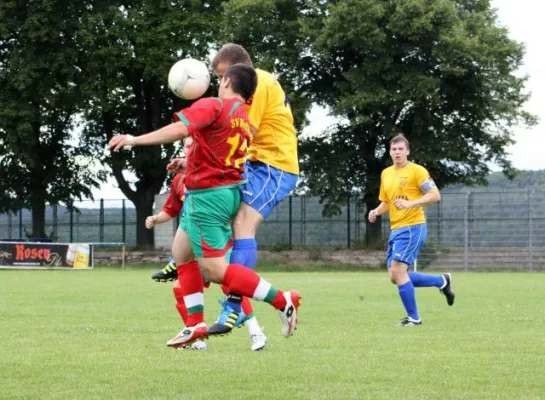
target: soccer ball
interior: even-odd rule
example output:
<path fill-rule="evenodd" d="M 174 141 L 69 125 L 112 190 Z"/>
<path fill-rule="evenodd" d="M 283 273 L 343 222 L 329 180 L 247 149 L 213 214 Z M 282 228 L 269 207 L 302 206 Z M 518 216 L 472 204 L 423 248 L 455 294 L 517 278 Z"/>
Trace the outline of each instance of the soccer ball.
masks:
<path fill-rule="evenodd" d="M 174 64 L 169 71 L 168 80 L 168 84 L 173 93 L 180 98 L 190 100 L 196 99 L 204 94 L 208 88 L 210 83 L 210 73 L 204 62 L 193 59 L 182 59 Z"/>

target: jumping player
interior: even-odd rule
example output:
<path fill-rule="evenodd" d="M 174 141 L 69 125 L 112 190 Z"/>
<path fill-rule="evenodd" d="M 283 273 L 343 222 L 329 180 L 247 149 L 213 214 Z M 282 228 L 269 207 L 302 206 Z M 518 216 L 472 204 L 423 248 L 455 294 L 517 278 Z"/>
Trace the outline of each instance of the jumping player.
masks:
<path fill-rule="evenodd" d="M 173 254 L 178 265 L 178 275 L 188 313 L 187 325 L 177 336 L 166 343 L 172 347 L 185 346 L 208 336 L 208 329 L 204 321 L 203 282 L 199 266 L 210 281 L 224 285 L 232 292 L 269 303 L 278 310 L 282 323 L 282 333 L 286 338 L 293 334 L 297 326 L 297 315 L 300 298 L 297 292 L 281 292 L 251 270 L 235 263 L 228 263 L 226 257 L 232 245 L 232 233 L 230 223 L 240 206 L 240 194 L 239 187 L 243 182 L 242 174 L 248 145 L 251 140 L 250 127 L 247 113 L 243 105 L 253 94 L 258 81 L 255 71 L 247 65 L 235 64 L 226 71 L 220 83 L 219 98 L 208 98 L 197 101 L 190 107 L 175 114 L 178 121 L 151 133 L 136 137 L 121 135 L 111 139 L 109 145 L 115 152 L 125 146 L 148 145 L 173 142 L 189 135 L 196 141 L 188 158 L 185 182 L 188 194 L 185 207 L 185 215 L 177 232 L 173 246 Z"/>
<path fill-rule="evenodd" d="M 279 203 L 291 193 L 297 183 L 299 171 L 296 134 L 290 104 L 280 84 L 272 73 L 255 68 L 258 80 L 256 92 L 246 103 L 253 140 L 249 149 L 245 175 L 246 183 L 241 186 L 242 202 L 234 221 L 234 246 L 230 261 L 254 269 L 257 261 L 257 251 L 256 232 L 259 226 Z M 247 51 L 240 45 L 229 43 L 222 46 L 212 61 L 212 68 L 220 80 L 231 65 L 239 63 L 253 67 L 251 58 Z M 209 335 L 223 335 L 229 333 L 236 325 L 241 308 L 241 297 L 234 293 L 230 293 L 216 322 L 209 330 Z M 245 321 L 250 330 L 259 328 L 256 318 Z M 170 167 L 177 165 L 175 160 Z"/>
<path fill-rule="evenodd" d="M 146 220 L 146 228 L 151 229 L 158 224 L 164 223 L 179 215 L 182 211 L 186 193 L 184 181 L 187 158 L 194 140 L 189 136 L 184 141 L 183 151 L 185 156 L 181 164 L 182 172 L 180 172 L 174 177 L 168 197 L 164 206 L 159 214 L 150 216 Z M 173 290 L 176 301 L 176 307 L 180 314 L 185 326 L 186 322 L 187 310 L 185 306 L 181 289 L 177 276 L 176 263 L 172 257 L 170 262 L 163 270 L 159 271 L 152 275 L 152 279 L 161 282 L 169 280 L 174 280 Z M 266 345 L 266 341 L 263 336 L 250 331 L 251 351 L 258 351 L 263 350 Z M 238 324 L 243 323 L 245 320 L 253 318 L 253 308 L 248 299 L 244 298 L 242 304 L 242 312 L 239 316 Z M 206 342 L 199 340 L 184 348 L 199 350 L 206 350 L 207 346 Z M 172 275 L 169 271 L 172 269 L 176 272 L 176 276 L 171 279 Z M 205 282 L 203 286 L 208 287 L 209 282 Z"/>

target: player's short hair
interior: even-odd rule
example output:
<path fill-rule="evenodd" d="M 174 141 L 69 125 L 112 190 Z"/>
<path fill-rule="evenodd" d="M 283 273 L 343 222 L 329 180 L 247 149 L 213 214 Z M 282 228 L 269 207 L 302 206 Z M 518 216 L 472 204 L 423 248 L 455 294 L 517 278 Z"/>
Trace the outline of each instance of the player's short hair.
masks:
<path fill-rule="evenodd" d="M 238 63 L 247 65 L 253 68 L 253 64 L 249 54 L 244 47 L 237 44 L 231 43 L 227 43 L 222 46 L 212 61 L 212 68 L 215 70 L 220 63 L 226 63 L 230 65 L 238 64 Z"/>
<path fill-rule="evenodd" d="M 255 92 L 257 85 L 257 76 L 255 71 L 252 67 L 245 64 L 238 63 L 230 66 L 225 73 L 223 79 L 230 78 L 232 85 L 232 89 L 234 93 L 238 94 L 247 101 L 252 97 Z"/>
<path fill-rule="evenodd" d="M 402 134 L 400 134 L 402 133 L 398 134 L 391 139 L 389 143 L 390 147 L 390 149 L 393 144 L 399 143 L 401 142 L 405 144 L 408 150 L 410 150 L 410 147 L 408 139 Z"/>

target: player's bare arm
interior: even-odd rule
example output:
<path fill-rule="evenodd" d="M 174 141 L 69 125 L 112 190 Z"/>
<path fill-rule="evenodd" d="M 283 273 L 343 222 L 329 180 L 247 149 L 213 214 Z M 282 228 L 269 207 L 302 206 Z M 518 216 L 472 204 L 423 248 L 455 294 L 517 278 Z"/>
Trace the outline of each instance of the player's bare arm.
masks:
<path fill-rule="evenodd" d="M 130 135 L 118 135 L 113 137 L 110 141 L 108 145 L 114 152 L 118 152 L 122 147 L 129 146 L 141 146 L 163 144 L 172 143 L 181 140 L 189 135 L 188 129 L 182 122 L 178 121 L 150 133 L 135 137 Z"/>

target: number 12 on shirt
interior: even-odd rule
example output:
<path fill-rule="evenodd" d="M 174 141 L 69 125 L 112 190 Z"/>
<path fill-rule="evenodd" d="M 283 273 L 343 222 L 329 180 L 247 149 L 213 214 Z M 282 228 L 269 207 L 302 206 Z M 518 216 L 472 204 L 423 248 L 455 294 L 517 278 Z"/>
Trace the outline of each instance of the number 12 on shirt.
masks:
<path fill-rule="evenodd" d="M 234 169 L 239 169 L 241 164 L 245 163 L 246 155 L 246 151 L 248 146 L 248 142 L 246 138 L 244 138 L 242 143 L 240 143 L 241 137 L 240 133 L 236 135 L 227 139 L 227 143 L 231 144 L 231 148 L 227 157 L 225 160 L 225 166 L 230 167 L 234 165 Z M 239 150 L 244 153 L 244 157 L 240 157 L 235 159 L 233 158 L 238 149 Z"/>

